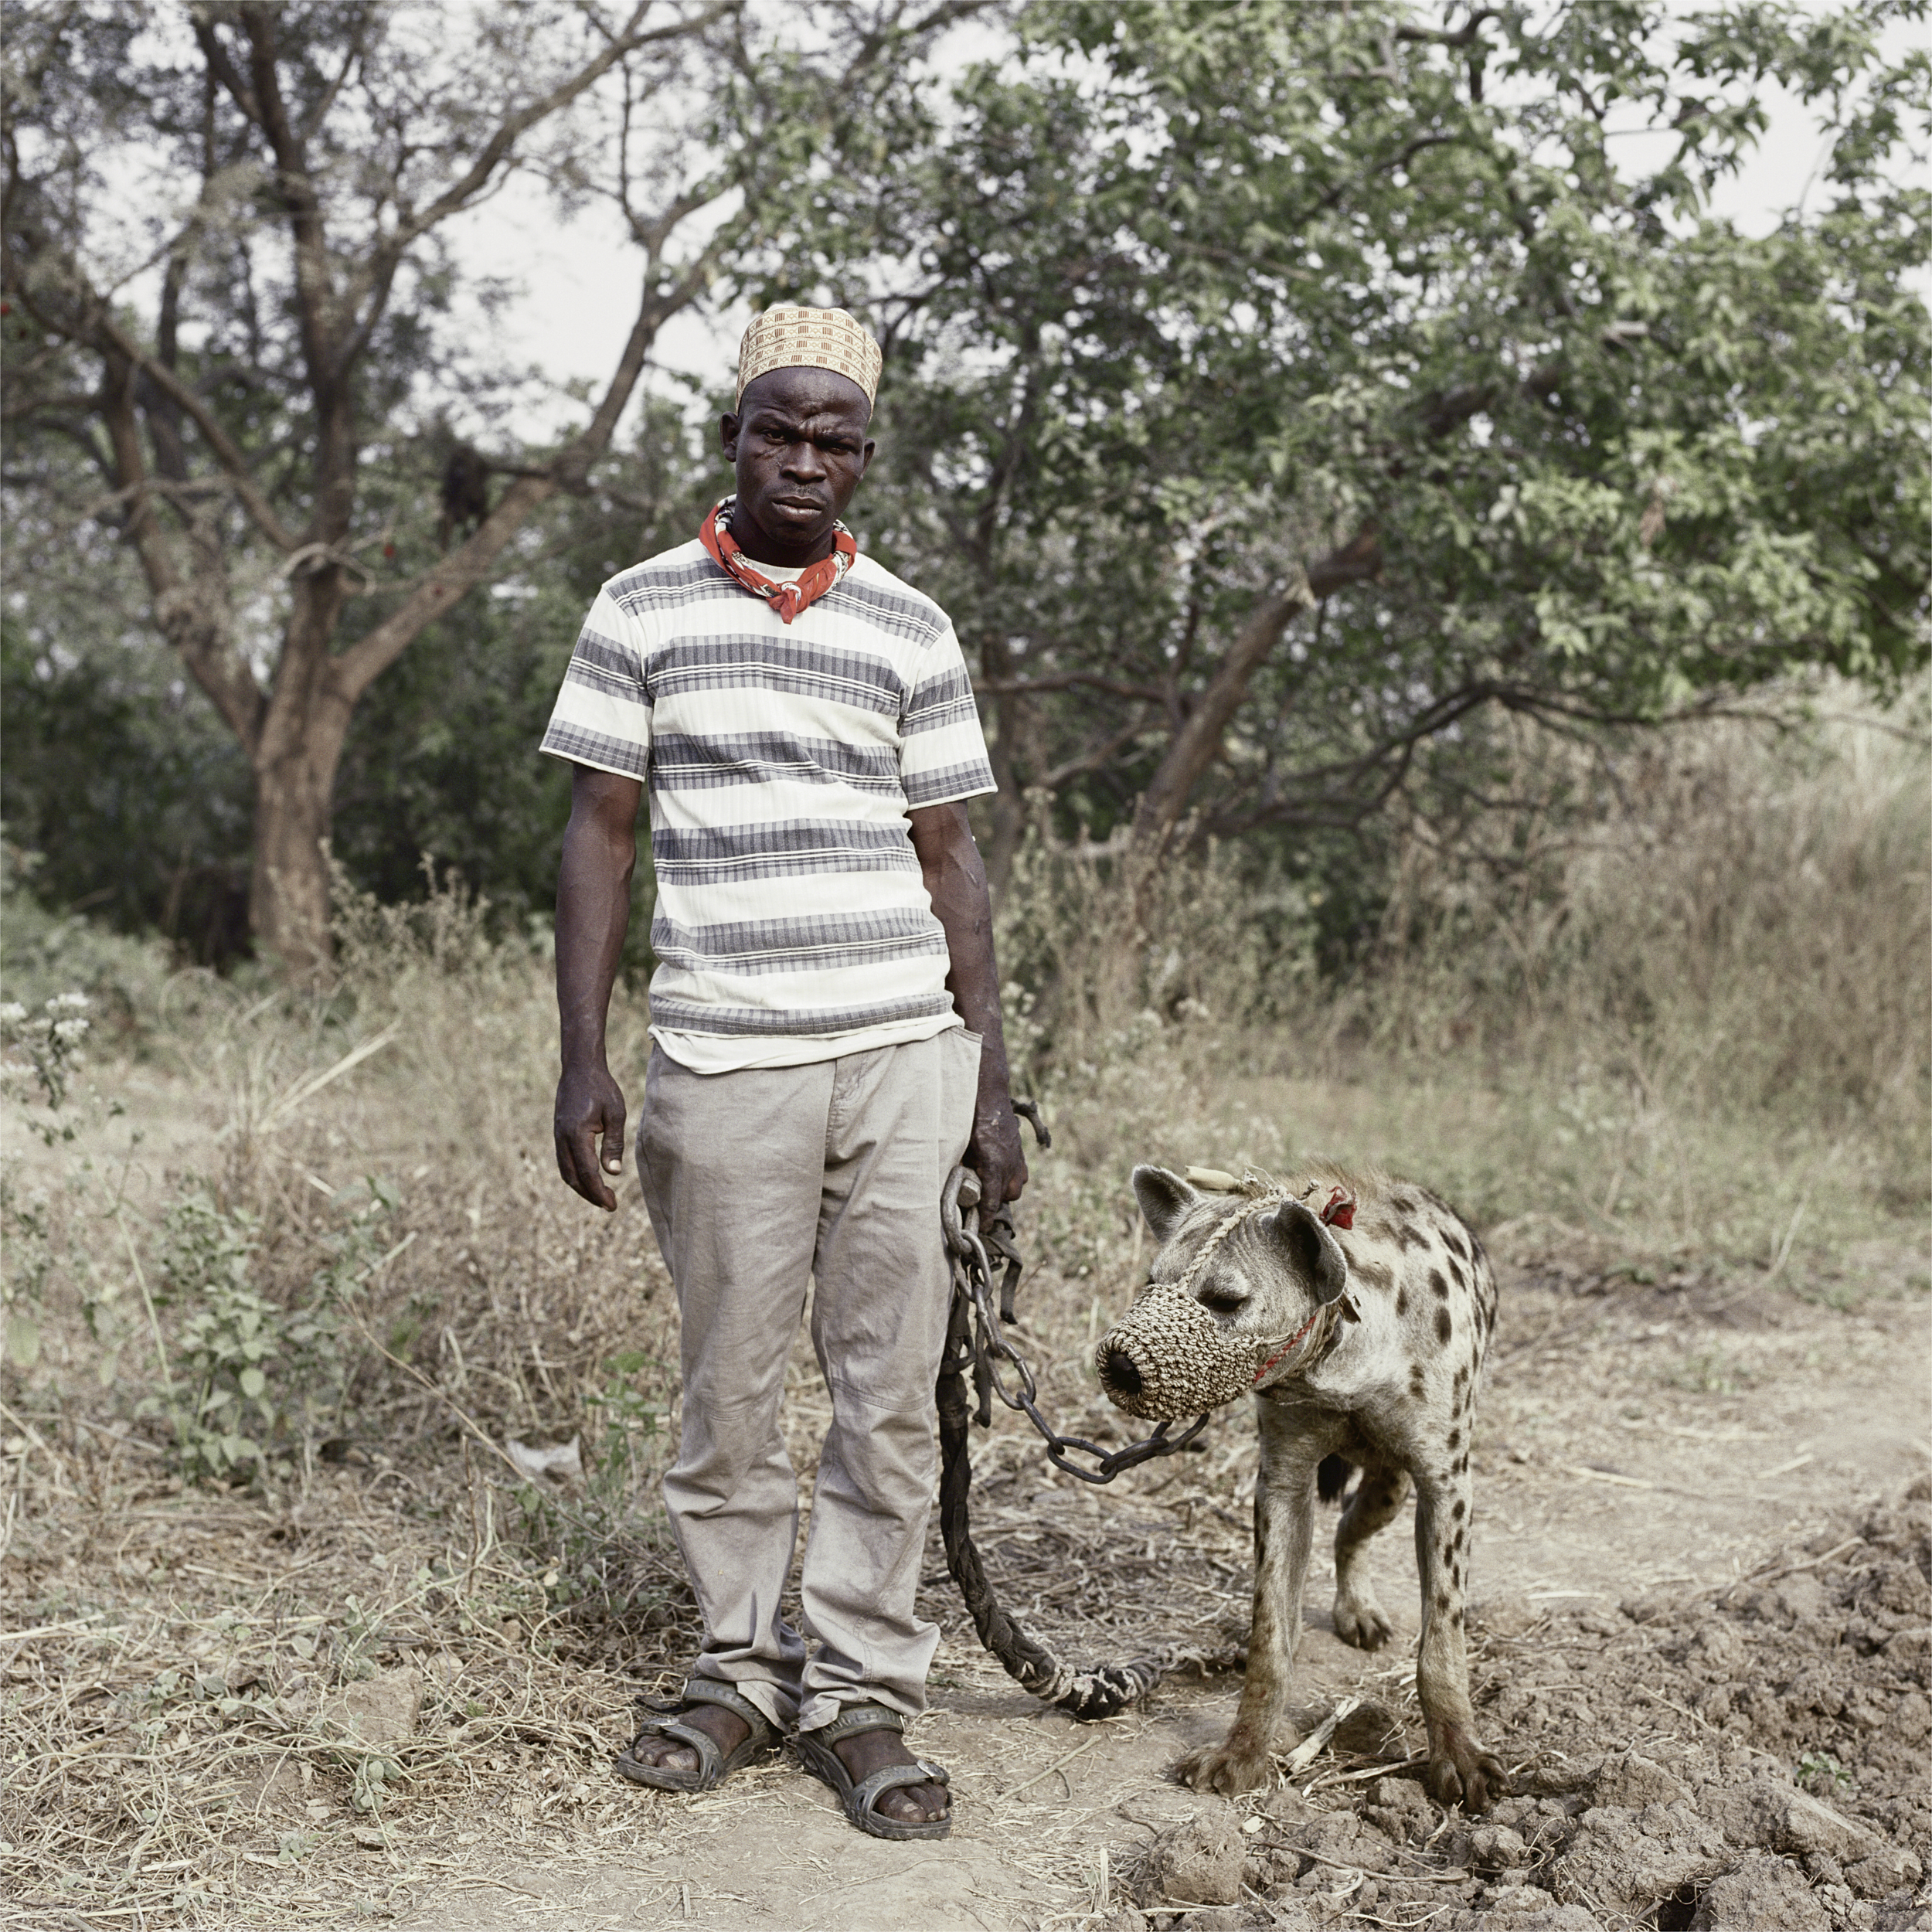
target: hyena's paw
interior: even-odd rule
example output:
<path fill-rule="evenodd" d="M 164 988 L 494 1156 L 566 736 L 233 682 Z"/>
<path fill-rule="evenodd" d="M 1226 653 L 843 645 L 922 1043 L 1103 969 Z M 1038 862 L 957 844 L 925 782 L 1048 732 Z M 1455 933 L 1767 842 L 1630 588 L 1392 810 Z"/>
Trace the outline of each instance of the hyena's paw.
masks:
<path fill-rule="evenodd" d="M 1393 1632 L 1389 1620 L 1372 1595 L 1347 1596 L 1338 1592 L 1334 1600 L 1332 1614 L 1335 1633 L 1342 1641 L 1366 1651 L 1376 1650 L 1389 1641 Z"/>
<path fill-rule="evenodd" d="M 1266 1750 L 1253 1750 L 1230 1739 L 1216 1747 L 1201 1747 L 1178 1760 L 1171 1769 L 1177 1780 L 1197 1790 L 1212 1791 L 1228 1798 L 1268 1787 L 1274 1777 L 1270 1755 Z"/>
<path fill-rule="evenodd" d="M 1423 1781 L 1428 1794 L 1446 1809 L 1460 1803 L 1470 1815 L 1486 1811 L 1497 1799 L 1510 1794 L 1509 1779 L 1498 1759 L 1479 1747 L 1458 1726 L 1444 1725 L 1432 1747 Z"/>

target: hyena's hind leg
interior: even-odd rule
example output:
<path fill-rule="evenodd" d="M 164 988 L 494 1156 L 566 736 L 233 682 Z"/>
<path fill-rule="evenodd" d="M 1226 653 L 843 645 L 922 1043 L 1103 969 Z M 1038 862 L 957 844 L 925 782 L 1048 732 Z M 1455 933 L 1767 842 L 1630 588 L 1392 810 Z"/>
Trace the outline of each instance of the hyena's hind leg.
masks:
<path fill-rule="evenodd" d="M 1392 1627 L 1379 1604 L 1368 1573 L 1366 1550 L 1369 1540 L 1396 1516 L 1406 1498 L 1410 1486 L 1410 1474 L 1400 1467 L 1371 1463 L 1363 1467 L 1361 1479 L 1338 1526 L 1335 1546 L 1336 1589 L 1332 1611 L 1335 1633 L 1344 1641 L 1366 1651 L 1378 1648 L 1391 1638 Z"/>
<path fill-rule="evenodd" d="M 1417 1689 L 1427 1726 L 1430 1757 L 1423 1781 L 1428 1794 L 1446 1808 L 1459 1801 L 1470 1814 L 1486 1810 L 1495 1799 L 1509 1794 L 1509 1781 L 1501 1762 L 1477 1741 L 1468 1683 L 1464 1600 L 1468 1568 L 1471 1490 L 1466 1450 L 1441 1468 L 1423 1468 L 1420 1471 L 1415 1532 L 1422 1600 L 1422 1627 L 1417 1656 Z"/>

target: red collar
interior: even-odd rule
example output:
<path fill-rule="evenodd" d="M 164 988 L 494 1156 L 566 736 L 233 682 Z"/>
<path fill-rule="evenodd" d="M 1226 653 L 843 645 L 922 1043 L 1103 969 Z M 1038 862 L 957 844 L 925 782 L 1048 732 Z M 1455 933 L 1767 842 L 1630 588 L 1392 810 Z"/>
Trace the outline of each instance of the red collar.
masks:
<path fill-rule="evenodd" d="M 1320 1318 L 1327 1304 L 1318 1304 L 1303 1327 L 1260 1366 L 1254 1376 L 1253 1386 L 1258 1387 L 1264 1376 L 1301 1343 Z"/>
<path fill-rule="evenodd" d="M 765 576 L 744 554 L 728 528 L 736 497 L 727 496 L 713 506 L 702 520 L 699 534 L 702 543 L 716 562 L 748 590 L 770 603 L 787 626 L 802 611 L 834 587 L 851 568 L 857 556 L 855 541 L 843 523 L 834 523 L 832 554 L 806 568 L 795 581 L 777 581 Z"/>

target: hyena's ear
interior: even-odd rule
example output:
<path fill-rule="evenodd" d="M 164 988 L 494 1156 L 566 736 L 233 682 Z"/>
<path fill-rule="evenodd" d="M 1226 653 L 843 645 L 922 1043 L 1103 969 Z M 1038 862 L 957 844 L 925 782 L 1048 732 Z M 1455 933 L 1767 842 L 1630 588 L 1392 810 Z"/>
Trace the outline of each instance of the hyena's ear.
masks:
<path fill-rule="evenodd" d="M 1347 1263 L 1332 1235 L 1305 1204 L 1293 1199 L 1258 1221 L 1260 1232 L 1276 1245 L 1290 1265 L 1309 1284 L 1318 1304 L 1335 1301 L 1348 1287 Z"/>
<path fill-rule="evenodd" d="M 1164 1242 L 1202 1196 L 1186 1181 L 1161 1168 L 1142 1164 L 1134 1169 L 1131 1182 L 1141 1209 L 1156 1237 Z"/>

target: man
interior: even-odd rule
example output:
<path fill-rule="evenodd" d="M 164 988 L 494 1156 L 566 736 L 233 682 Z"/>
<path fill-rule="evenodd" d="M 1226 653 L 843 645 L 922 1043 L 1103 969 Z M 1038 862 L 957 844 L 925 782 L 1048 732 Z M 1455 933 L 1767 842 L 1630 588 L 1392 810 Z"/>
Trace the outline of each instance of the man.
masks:
<path fill-rule="evenodd" d="M 952 626 L 935 604 L 858 553 L 840 520 L 875 452 L 867 432 L 881 358 L 872 335 L 845 311 L 780 308 L 757 318 L 741 342 L 736 409 L 720 426 L 737 490 L 706 515 L 698 539 L 612 579 L 592 607 L 543 744 L 575 765 L 558 894 L 556 964 L 563 1059 L 554 1121 L 560 1172 L 585 1199 L 608 1211 L 624 1149 L 625 1102 L 604 1059 L 606 1009 L 627 926 L 636 812 L 648 784 L 658 900 L 640 1179 L 682 1312 L 682 1430 L 665 1500 L 706 1623 L 703 1643 L 675 1716 L 648 1722 L 618 1763 L 625 1776 L 663 1789 L 707 1790 L 795 1725 L 801 1761 L 833 1787 L 859 1828 L 880 1837 L 944 1837 L 951 1823 L 944 1770 L 914 1760 L 900 1733 L 920 1709 L 937 1633 L 913 1608 L 935 1478 L 934 1392 L 950 1294 L 938 1215 L 944 1179 L 964 1154 L 992 1206 L 1018 1199 L 1027 1177 L 1009 1089 L 985 879 L 963 801 L 995 788 L 965 667 Z M 784 1367 L 812 1277 L 812 1339 L 835 1406 L 820 1461 L 801 1587 L 806 1644 L 779 1614 L 798 1529 L 797 1488 L 777 1423 Z"/>

